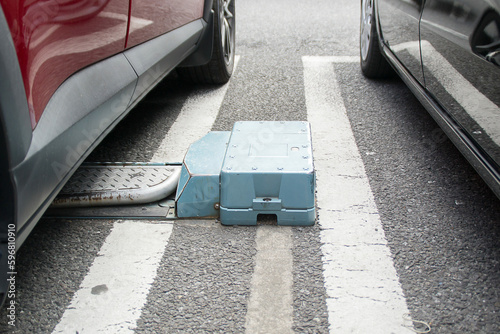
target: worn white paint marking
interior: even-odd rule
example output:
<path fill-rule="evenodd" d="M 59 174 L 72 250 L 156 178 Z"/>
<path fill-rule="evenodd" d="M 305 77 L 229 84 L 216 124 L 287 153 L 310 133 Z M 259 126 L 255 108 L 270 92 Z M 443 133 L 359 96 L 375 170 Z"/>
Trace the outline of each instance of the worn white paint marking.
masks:
<path fill-rule="evenodd" d="M 355 62 L 353 57 L 334 58 L 330 57 L 303 57 L 305 89 L 308 118 L 312 128 L 315 166 L 317 177 L 317 200 L 322 246 L 325 283 L 328 298 L 327 303 L 331 331 L 337 333 L 406 333 L 410 331 L 403 327 L 403 315 L 408 312 L 405 299 L 396 273 L 373 196 L 345 109 L 332 62 Z"/>
<path fill-rule="evenodd" d="M 305 57 L 303 58 L 315 59 L 319 60 L 324 63 L 359 63 L 359 56 L 321 56 L 316 57 Z"/>
<path fill-rule="evenodd" d="M 105 241 L 80 287 L 53 333 L 133 333 L 137 320 L 146 301 L 149 290 L 156 276 L 157 269 L 172 231 L 172 224 L 147 223 L 140 221 L 117 221 Z"/>
<path fill-rule="evenodd" d="M 246 333 L 292 333 L 293 316 L 292 279 L 293 259 L 291 250 L 292 244 L 292 231 L 290 227 L 261 225 L 257 228 L 256 243 L 257 253 L 255 267 L 251 282 L 249 302 L 245 325 Z"/>
<path fill-rule="evenodd" d="M 228 88 L 229 83 L 217 88 L 209 88 L 196 91 L 190 96 L 184 105 L 179 115 L 161 144 L 161 148 L 156 153 L 153 159 L 156 162 L 182 162 L 185 155 L 190 144 L 194 142 L 210 131 L 219 111 L 222 102 Z M 235 71 L 240 56 L 236 56 L 233 72 Z"/>

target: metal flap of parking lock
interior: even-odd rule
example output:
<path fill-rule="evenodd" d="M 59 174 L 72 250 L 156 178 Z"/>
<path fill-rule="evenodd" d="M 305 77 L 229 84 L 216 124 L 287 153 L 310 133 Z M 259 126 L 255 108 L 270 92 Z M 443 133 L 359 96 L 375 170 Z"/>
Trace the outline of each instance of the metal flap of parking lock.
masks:
<path fill-rule="evenodd" d="M 230 134 L 230 132 L 225 131 L 223 132 L 211 132 L 192 144 L 191 144 L 185 157 L 182 166 L 181 174 L 176 195 L 176 210 L 178 218 L 211 217 L 219 217 L 220 187 L 220 172 Z"/>
<path fill-rule="evenodd" d="M 306 122 L 236 122 L 231 132 L 211 132 L 191 146 L 185 158 L 176 197 L 177 213 L 178 217 L 202 217 L 219 215 L 222 225 L 256 225 L 259 214 L 276 215 L 278 225 L 291 225 L 296 226 L 313 225 L 315 220 L 315 174 L 313 162 L 310 125 Z"/>

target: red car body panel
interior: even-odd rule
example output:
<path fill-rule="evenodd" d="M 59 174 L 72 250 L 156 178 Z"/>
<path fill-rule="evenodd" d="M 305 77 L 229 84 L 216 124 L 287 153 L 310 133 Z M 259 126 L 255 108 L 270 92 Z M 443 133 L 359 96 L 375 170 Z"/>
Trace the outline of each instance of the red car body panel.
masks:
<path fill-rule="evenodd" d="M 22 0 L 18 1 L 0 0 L 6 16 L 16 48 L 26 91 L 32 127 L 34 129 L 50 99 L 59 86 L 71 75 L 84 67 L 148 40 L 202 17 L 203 13 L 203 1 L 197 0 L 52 0 L 45 1 L 37 0 Z M 173 13 L 166 17 L 164 13 Z"/>
<path fill-rule="evenodd" d="M 197 0 L 131 0 L 131 6 L 130 28 L 126 48 L 134 46 L 193 21 L 202 17 L 204 2 Z"/>
<path fill-rule="evenodd" d="M 80 69 L 86 66 L 123 50 L 125 42 L 128 20 L 128 0 L 61 0 L 39 1 L 22 0 L 18 1 L 0 0 L 8 21 L 16 48 L 25 86 L 32 125 L 34 129 L 50 98 L 63 81 Z"/>

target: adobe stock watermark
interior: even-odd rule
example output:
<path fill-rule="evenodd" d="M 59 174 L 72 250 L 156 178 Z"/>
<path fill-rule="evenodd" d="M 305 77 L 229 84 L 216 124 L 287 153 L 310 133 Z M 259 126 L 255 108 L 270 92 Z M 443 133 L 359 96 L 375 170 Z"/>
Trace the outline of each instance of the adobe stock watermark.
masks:
<path fill-rule="evenodd" d="M 16 294 L 16 274 L 17 276 L 16 267 L 16 228 L 15 224 L 8 224 L 8 230 L 7 267 L 7 301 L 7 313 L 8 325 L 14 327 L 16 324 L 17 309 Z"/>

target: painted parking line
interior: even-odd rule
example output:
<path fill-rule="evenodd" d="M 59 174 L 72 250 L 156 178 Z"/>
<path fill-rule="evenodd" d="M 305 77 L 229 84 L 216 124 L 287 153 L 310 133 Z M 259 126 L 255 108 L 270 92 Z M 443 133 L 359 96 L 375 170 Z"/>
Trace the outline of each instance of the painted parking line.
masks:
<path fill-rule="evenodd" d="M 292 231 L 291 227 L 262 225 L 257 228 L 255 269 L 251 279 L 249 299 L 245 325 L 246 333 L 291 333 L 293 322 L 293 299 L 292 295 L 293 281 Z"/>
<path fill-rule="evenodd" d="M 138 221 L 123 221 L 115 223 L 111 232 L 106 239 L 83 282 L 53 333 L 132 333 L 142 309 L 146 302 L 149 289 L 155 279 L 157 269 L 172 231 L 172 224 L 145 223 Z"/>
<path fill-rule="evenodd" d="M 53 333 L 133 333 L 152 284 L 156 276 L 157 270 L 173 229 L 173 223 L 154 223 L 142 221 L 117 221 L 104 243 L 82 283 Z M 205 135 L 212 127 L 228 87 L 227 84 L 220 87 L 197 91 L 189 96 L 178 117 L 172 126 L 152 159 L 153 162 L 177 162 L 182 161 L 189 144 Z M 238 55 L 235 60 L 235 69 L 239 58 Z"/>
<path fill-rule="evenodd" d="M 359 151 L 348 119 L 335 73 L 334 63 L 357 63 L 360 57 L 303 57 L 305 90 L 308 119 L 311 124 L 313 141 L 315 166 L 317 177 L 317 199 L 319 222 L 321 230 L 324 276 L 327 295 L 327 305 L 331 333 L 408 333 L 412 331 L 402 327 L 404 314 L 409 312 L 406 303 L 387 243 L 378 212 Z"/>

